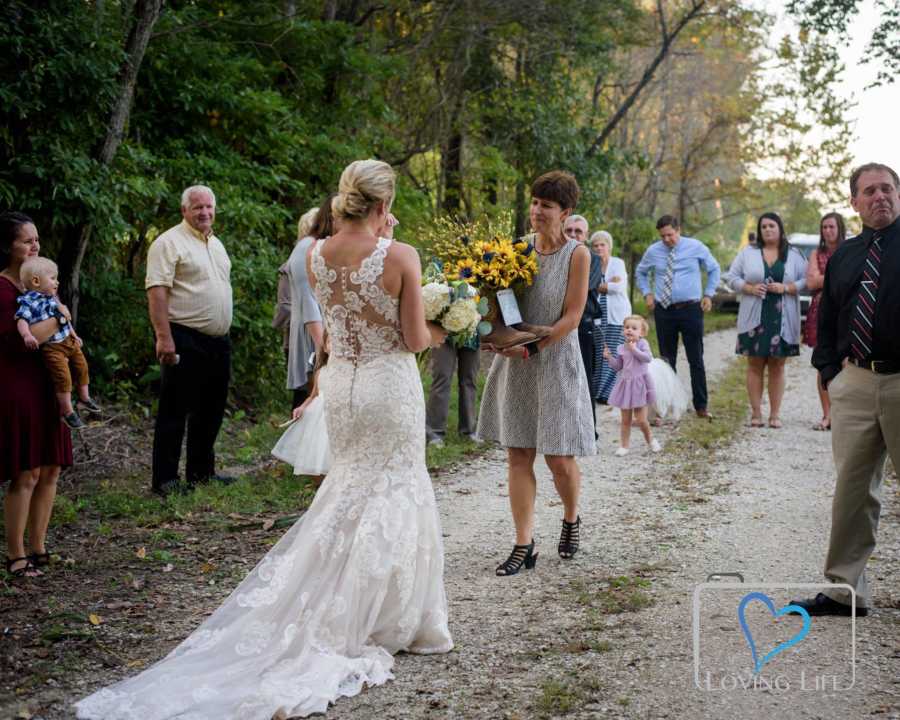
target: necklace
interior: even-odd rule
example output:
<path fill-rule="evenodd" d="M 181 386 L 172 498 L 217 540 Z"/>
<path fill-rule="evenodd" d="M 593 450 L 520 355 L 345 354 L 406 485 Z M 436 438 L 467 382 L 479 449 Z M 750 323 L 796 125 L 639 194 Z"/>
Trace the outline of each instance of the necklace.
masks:
<path fill-rule="evenodd" d="M 555 254 L 565 245 L 565 241 L 561 243 L 558 247 L 555 247 L 552 251 L 548 252 L 544 252 L 539 249 L 538 250 L 537 237 L 536 235 L 534 244 L 534 248 L 537 253 L 542 256 L 550 256 Z"/>

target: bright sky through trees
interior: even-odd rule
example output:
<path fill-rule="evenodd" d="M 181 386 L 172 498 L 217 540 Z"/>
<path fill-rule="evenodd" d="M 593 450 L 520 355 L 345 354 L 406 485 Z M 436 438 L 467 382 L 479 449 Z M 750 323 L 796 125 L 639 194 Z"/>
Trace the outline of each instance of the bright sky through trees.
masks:
<path fill-rule="evenodd" d="M 844 43 L 839 50 L 845 69 L 842 80 L 837 89 L 839 95 L 852 105 L 847 114 L 849 119 L 854 120 L 854 139 L 849 147 L 854 166 L 869 162 L 883 162 L 900 172 L 900 142 L 897 138 L 895 120 L 900 107 L 900 81 L 878 87 L 870 87 L 877 74 L 877 63 L 862 64 L 872 33 L 878 22 L 879 14 L 874 0 L 862 0 L 856 18 L 849 24 Z M 784 13 L 784 3 L 779 0 L 760 0 L 760 5 L 780 18 L 776 26 L 784 29 L 796 27 L 793 20 Z"/>
<path fill-rule="evenodd" d="M 855 140 L 851 147 L 853 157 L 856 164 L 873 161 L 883 162 L 900 172 L 900 143 L 896 131 L 896 118 L 900 108 L 900 82 L 875 88 L 866 88 L 877 74 L 874 65 L 861 65 L 860 61 L 864 57 L 866 45 L 878 20 L 874 0 L 865 0 L 860 7 L 860 15 L 849 29 L 848 44 L 841 50 L 841 56 L 847 68 L 842 86 L 842 94 L 848 97 L 852 94 L 856 95 L 857 105 L 852 111 L 852 116 L 856 119 Z"/>

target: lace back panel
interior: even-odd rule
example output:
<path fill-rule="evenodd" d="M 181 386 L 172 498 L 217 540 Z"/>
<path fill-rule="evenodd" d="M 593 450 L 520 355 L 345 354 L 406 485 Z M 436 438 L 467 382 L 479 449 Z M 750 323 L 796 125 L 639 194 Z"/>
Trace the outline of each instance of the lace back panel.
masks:
<path fill-rule="evenodd" d="M 356 267 L 331 267 L 320 254 L 326 238 L 316 242 L 312 256 L 312 269 L 316 280 L 315 295 L 322 309 L 325 327 L 330 337 L 332 357 L 345 359 L 355 363 L 360 363 L 385 354 L 406 350 L 399 324 L 399 299 L 391 297 L 384 289 L 382 279 L 385 257 L 393 240 L 379 237 L 375 250 Z"/>

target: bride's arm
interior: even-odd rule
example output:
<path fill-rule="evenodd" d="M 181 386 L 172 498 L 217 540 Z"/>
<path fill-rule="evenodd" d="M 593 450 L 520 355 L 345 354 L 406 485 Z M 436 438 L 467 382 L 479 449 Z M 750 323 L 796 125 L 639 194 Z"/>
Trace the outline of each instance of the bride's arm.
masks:
<path fill-rule="evenodd" d="M 558 342 L 578 327 L 584 310 L 587 296 L 590 264 L 590 253 L 585 246 L 579 246 L 574 250 L 570 263 L 568 280 L 562 315 L 553 326 L 550 334 L 538 342 L 538 347 L 542 350 L 548 346 Z"/>
<path fill-rule="evenodd" d="M 446 336 L 446 332 L 434 323 L 426 322 L 421 287 L 421 265 L 417 251 L 411 246 L 401 243 L 394 243 L 392 250 L 396 255 L 399 262 L 401 281 L 400 296 L 400 324 L 404 342 L 409 350 L 415 353 L 441 344 Z"/>

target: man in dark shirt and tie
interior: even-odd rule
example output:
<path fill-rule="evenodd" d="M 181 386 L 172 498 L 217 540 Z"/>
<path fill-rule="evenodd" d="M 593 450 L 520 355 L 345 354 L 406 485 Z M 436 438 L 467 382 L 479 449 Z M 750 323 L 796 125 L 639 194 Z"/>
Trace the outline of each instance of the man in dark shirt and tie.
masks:
<path fill-rule="evenodd" d="M 900 468 L 900 281 L 900 180 L 896 171 L 882 164 L 870 163 L 855 169 L 850 178 L 851 206 L 859 213 L 864 226 L 861 235 L 842 244 L 828 262 L 819 309 L 818 340 L 812 360 L 832 401 L 832 442 L 837 478 L 833 502 L 831 533 L 824 574 L 830 582 L 849 585 L 856 590 L 856 616 L 867 616 L 872 601 L 864 570 L 875 545 L 880 509 L 880 495 L 885 457 L 889 453 L 895 468 Z M 837 586 L 808 600 L 795 601 L 811 615 L 851 615 L 852 594 Z"/>

